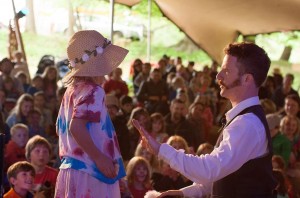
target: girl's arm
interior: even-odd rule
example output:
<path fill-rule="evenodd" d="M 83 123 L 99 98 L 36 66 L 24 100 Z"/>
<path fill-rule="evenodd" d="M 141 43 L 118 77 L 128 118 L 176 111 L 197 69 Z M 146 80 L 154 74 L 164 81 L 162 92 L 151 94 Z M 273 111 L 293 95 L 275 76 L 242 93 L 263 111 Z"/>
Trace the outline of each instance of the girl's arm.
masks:
<path fill-rule="evenodd" d="M 75 118 L 71 120 L 70 125 L 70 131 L 73 137 L 78 144 L 90 157 L 96 164 L 96 165 L 100 171 L 101 172 L 106 176 L 110 178 L 112 178 L 116 177 L 117 172 L 114 165 L 113 160 L 108 157 L 101 152 L 96 146 L 91 138 L 91 137 L 86 127 L 86 125 L 88 121 L 86 120 Z"/>

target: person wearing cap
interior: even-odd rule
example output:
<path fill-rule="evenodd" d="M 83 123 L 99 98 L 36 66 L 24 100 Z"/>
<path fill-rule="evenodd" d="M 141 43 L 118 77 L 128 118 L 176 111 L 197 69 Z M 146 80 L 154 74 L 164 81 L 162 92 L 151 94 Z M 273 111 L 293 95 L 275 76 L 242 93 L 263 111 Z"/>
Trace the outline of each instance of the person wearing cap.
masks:
<path fill-rule="evenodd" d="M 276 182 L 272 174 L 272 144 L 269 130 L 265 114 L 259 100 L 258 93 L 259 88 L 264 81 L 270 68 L 270 59 L 264 50 L 260 47 L 253 43 L 247 42 L 240 43 L 232 43 L 226 46 L 224 50 L 225 54 L 221 68 L 216 78 L 220 87 L 220 95 L 228 99 L 231 103 L 232 107 L 226 114 L 226 124 L 221 128 L 219 137 L 216 143 L 214 150 L 209 154 L 199 156 L 189 155 L 179 151 L 166 144 L 161 144 L 155 141 L 145 129 L 141 126 L 137 120 L 133 120 L 133 124 L 139 131 L 142 136 L 144 144 L 155 154 L 170 165 L 174 169 L 182 174 L 189 179 L 194 182 L 193 185 L 177 190 L 166 191 L 161 194 L 159 198 L 170 195 L 190 197 L 201 197 L 205 195 L 209 195 L 213 198 L 259 198 L 257 197 L 271 198 L 276 197 L 274 190 L 276 186 Z"/>
<path fill-rule="evenodd" d="M 128 51 L 118 46 L 114 45 L 107 39 L 102 36 L 99 32 L 92 30 L 87 30 L 83 31 L 79 31 L 72 36 L 68 44 L 67 52 L 70 70 L 62 80 L 67 88 L 63 97 L 57 119 L 56 125 L 57 133 L 59 136 L 59 153 L 61 160 L 60 172 L 57 178 L 55 197 L 66 197 L 70 198 L 85 197 L 120 197 L 119 180 L 125 176 L 125 170 L 118 144 L 116 133 L 105 104 L 105 92 L 101 86 L 105 76 L 117 68 L 124 59 Z"/>
<path fill-rule="evenodd" d="M 267 114 L 266 117 L 268 124 L 272 140 L 273 154 L 276 155 L 280 155 L 284 159 L 286 167 L 287 167 L 292 149 L 291 143 L 286 136 L 281 133 L 280 132 L 280 124 L 281 118 L 279 114 L 273 113 L 275 114 Z"/>

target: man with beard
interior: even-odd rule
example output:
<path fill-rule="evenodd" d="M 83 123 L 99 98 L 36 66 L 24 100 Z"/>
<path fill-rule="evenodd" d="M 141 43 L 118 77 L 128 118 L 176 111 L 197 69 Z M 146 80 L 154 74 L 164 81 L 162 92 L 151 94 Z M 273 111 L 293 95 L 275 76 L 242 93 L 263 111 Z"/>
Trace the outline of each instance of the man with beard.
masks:
<path fill-rule="evenodd" d="M 196 137 L 193 130 L 190 126 L 189 123 L 183 115 L 183 113 L 185 106 L 184 102 L 179 99 L 173 99 L 170 106 L 170 112 L 169 114 L 165 116 L 166 132 L 169 136 L 176 135 L 178 135 L 184 138 L 187 142 L 189 146 L 190 147 L 194 147 L 192 148 L 197 149 L 195 138 Z"/>
<path fill-rule="evenodd" d="M 272 167 L 271 163 L 272 151 L 271 140 L 268 125 L 262 108 L 259 102 L 258 93 L 259 88 L 266 78 L 270 65 L 270 60 L 265 51 L 255 44 L 246 42 L 230 44 L 224 49 L 225 55 L 221 68 L 216 77 L 221 88 L 220 95 L 230 100 L 232 107 L 226 114 L 226 123 L 220 133 L 219 138 L 211 154 L 202 155 L 198 157 L 184 154 L 175 150 L 167 144 L 160 144 L 150 137 L 147 131 L 140 126 L 138 122 L 133 121 L 143 138 L 144 145 L 149 147 L 152 152 L 156 154 L 173 168 L 195 183 L 190 186 L 182 189 L 163 192 L 161 196 L 172 195 L 191 197 L 199 197 L 210 194 L 214 198 L 220 197 L 229 198 L 254 198 L 261 197 L 268 198 L 275 197 L 273 191 L 276 185 L 272 175 Z"/>

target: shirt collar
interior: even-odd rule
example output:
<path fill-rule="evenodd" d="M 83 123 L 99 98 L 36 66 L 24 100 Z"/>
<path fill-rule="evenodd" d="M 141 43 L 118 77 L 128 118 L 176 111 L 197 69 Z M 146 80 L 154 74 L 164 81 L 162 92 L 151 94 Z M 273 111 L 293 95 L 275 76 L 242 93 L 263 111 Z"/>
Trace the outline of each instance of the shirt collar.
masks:
<path fill-rule="evenodd" d="M 236 106 L 231 109 L 225 114 L 226 118 L 226 121 L 229 122 L 231 120 L 240 113 L 240 112 L 249 107 L 252 106 L 260 104 L 260 102 L 258 96 L 254 96 L 256 97 L 252 97 L 242 101 L 236 105 Z"/>

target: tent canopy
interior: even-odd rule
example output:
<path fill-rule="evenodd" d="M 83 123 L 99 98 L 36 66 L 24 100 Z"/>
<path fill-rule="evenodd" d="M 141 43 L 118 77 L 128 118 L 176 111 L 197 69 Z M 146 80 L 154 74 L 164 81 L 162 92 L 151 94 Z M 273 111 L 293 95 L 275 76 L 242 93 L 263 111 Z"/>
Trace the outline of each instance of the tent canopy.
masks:
<path fill-rule="evenodd" d="M 164 15 L 168 18 L 184 32 L 199 47 L 205 51 L 213 59 L 220 63 L 222 61 L 223 53 L 223 48 L 229 43 L 233 42 L 241 34 L 245 36 L 250 35 L 254 35 L 262 33 L 268 33 L 282 31 L 300 30 L 300 0 L 216 0 L 154 0 Z M 140 0 L 118 0 L 118 2 L 128 5 L 140 2 Z"/>

